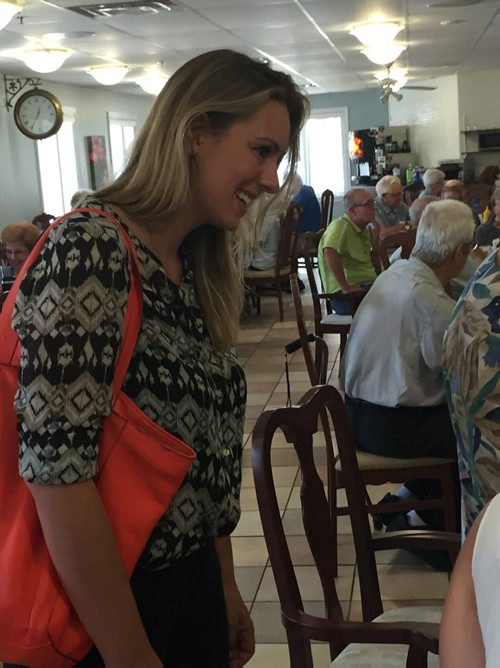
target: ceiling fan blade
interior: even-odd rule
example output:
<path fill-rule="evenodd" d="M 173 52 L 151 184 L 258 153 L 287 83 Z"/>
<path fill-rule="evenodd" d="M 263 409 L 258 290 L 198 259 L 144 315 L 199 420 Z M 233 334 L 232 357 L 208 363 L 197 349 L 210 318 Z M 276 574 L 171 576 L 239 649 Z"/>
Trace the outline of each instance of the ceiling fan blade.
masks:
<path fill-rule="evenodd" d="M 405 85 L 403 88 L 407 90 L 436 90 L 436 87 L 428 86 L 421 86 Z"/>

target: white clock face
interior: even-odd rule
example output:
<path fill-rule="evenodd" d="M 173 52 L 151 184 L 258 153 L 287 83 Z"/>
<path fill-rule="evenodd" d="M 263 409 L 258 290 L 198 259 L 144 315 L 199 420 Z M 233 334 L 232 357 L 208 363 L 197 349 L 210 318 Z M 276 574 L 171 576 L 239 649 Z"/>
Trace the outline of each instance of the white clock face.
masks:
<path fill-rule="evenodd" d="M 19 110 L 19 120 L 23 127 L 31 133 L 35 135 L 42 135 L 49 132 L 54 127 L 57 117 L 57 111 L 51 100 L 42 95 L 34 94 L 27 98 L 22 104 Z"/>

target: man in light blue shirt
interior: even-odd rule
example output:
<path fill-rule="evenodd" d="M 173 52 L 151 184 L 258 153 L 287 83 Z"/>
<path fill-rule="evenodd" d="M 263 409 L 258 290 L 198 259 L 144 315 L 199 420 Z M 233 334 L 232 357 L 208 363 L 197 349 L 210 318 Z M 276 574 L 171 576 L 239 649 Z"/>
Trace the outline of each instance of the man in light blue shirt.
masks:
<path fill-rule="evenodd" d="M 474 225 L 470 209 L 464 203 L 448 200 L 428 203 L 421 218 L 413 251 L 409 260 L 399 260 L 379 275 L 356 312 L 343 358 L 342 376 L 346 395 L 346 404 L 357 445 L 362 450 L 383 456 L 403 458 L 432 456 L 439 457 L 456 457 L 456 443 L 446 404 L 441 355 L 443 336 L 456 303 L 445 293 L 444 286 L 461 271 L 471 250 L 474 236 Z M 430 481 L 413 481 L 405 485 L 408 498 L 433 498 L 435 491 Z"/>

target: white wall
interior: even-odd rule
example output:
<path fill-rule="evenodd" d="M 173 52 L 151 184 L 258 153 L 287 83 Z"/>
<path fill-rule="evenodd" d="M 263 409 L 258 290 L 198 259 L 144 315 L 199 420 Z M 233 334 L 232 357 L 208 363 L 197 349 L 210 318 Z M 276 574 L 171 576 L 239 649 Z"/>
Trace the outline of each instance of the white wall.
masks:
<path fill-rule="evenodd" d="M 0 104 L 0 228 L 16 218 L 29 220 L 43 211 L 36 152 L 36 142 L 21 134 L 14 123 L 12 109 L 8 113 L 4 104 Z M 42 87 L 54 93 L 60 100 L 64 107 L 74 107 L 76 111 L 76 119 L 74 128 L 79 188 L 90 188 L 84 137 L 90 135 L 105 135 L 109 159 L 110 152 L 107 119 L 107 111 L 124 112 L 136 118 L 138 129 L 142 123 L 154 99 L 152 96 L 118 94 L 107 88 L 58 85 L 51 83 Z"/>
<path fill-rule="evenodd" d="M 399 102 L 391 98 L 389 104 L 389 122 L 391 126 L 404 125 L 409 126 L 409 139 L 412 150 L 418 154 L 421 164 L 425 167 L 436 167 L 440 160 L 460 159 L 460 137 L 457 75 L 450 75 L 422 82 L 422 85 L 434 86 L 436 90 L 414 90 L 402 89 L 403 100 Z"/>
<path fill-rule="evenodd" d="M 479 129 L 500 128 L 500 90 L 497 84 L 500 76 L 500 68 L 476 71 L 462 70 L 458 75 L 458 98 L 460 117 L 460 130 L 465 130 L 468 125 L 471 129 L 475 127 Z"/>

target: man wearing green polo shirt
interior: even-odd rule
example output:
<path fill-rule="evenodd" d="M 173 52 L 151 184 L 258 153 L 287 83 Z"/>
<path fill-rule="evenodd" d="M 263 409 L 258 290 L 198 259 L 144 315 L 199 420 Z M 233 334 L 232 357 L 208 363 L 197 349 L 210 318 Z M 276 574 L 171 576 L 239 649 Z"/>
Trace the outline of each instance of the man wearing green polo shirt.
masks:
<path fill-rule="evenodd" d="M 376 272 L 373 262 L 371 237 L 367 225 L 375 220 L 374 198 L 369 190 L 362 188 L 353 188 L 345 193 L 343 200 L 345 212 L 343 216 L 331 222 L 324 233 L 319 243 L 318 254 L 319 269 L 325 291 L 329 293 L 341 292 L 345 294 L 352 292 L 366 291 L 376 279 Z M 352 313 L 351 301 L 339 297 L 330 299 L 332 307 L 337 314 L 348 315 Z"/>

